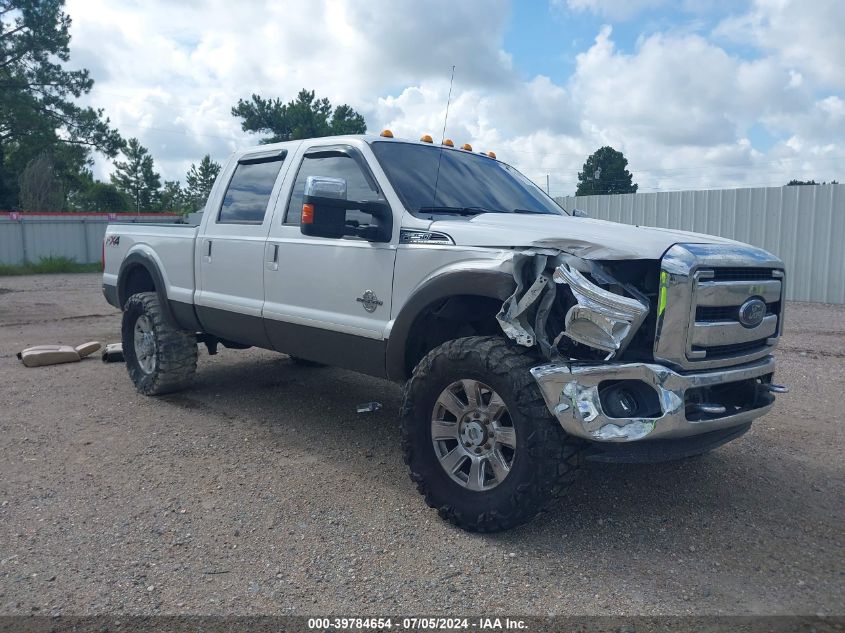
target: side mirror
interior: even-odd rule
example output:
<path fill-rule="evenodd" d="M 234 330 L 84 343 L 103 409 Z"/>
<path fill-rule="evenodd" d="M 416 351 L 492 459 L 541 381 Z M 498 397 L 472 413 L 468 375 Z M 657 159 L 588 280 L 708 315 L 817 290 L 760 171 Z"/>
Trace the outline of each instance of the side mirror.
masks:
<path fill-rule="evenodd" d="M 586 211 L 579 209 L 573 209 L 572 214 L 575 217 L 580 217 L 584 218 L 589 217 L 589 215 Z"/>
<path fill-rule="evenodd" d="M 300 227 L 303 234 L 311 236 L 334 238 L 353 236 L 376 242 L 389 242 L 392 234 L 392 212 L 390 206 L 384 201 L 356 201 L 347 199 L 347 181 L 342 178 L 310 176 L 306 179 Z M 367 222 L 351 217 L 349 211 L 353 211 L 356 216 L 370 216 Z"/>

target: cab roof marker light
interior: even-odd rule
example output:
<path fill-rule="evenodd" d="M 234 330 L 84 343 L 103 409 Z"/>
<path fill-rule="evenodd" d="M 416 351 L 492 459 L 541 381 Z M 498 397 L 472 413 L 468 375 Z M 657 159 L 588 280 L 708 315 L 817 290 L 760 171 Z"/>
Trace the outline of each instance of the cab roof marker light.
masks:
<path fill-rule="evenodd" d="M 424 134 L 420 139 L 421 142 L 429 143 L 433 143 L 433 138 L 428 134 Z"/>
<path fill-rule="evenodd" d="M 463 150 L 472 152 L 472 146 L 468 143 L 466 143 L 461 146 L 462 151 Z"/>
<path fill-rule="evenodd" d="M 454 144 L 452 140 L 447 138 L 442 141 L 442 145 L 450 147 L 454 147 Z"/>
<path fill-rule="evenodd" d="M 381 137 L 390 138 L 394 138 L 392 131 L 388 129 L 384 129 L 380 134 Z"/>
<path fill-rule="evenodd" d="M 495 160 L 496 159 L 496 155 L 495 152 L 492 151 L 488 151 L 486 155 L 490 158 Z"/>

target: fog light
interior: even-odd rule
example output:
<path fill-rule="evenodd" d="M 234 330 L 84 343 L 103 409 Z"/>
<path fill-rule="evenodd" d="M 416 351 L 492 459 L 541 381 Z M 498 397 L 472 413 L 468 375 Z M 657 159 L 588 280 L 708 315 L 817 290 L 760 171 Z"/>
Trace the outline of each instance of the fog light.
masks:
<path fill-rule="evenodd" d="M 616 418 L 626 418 L 635 417 L 640 406 L 635 394 L 622 386 L 617 388 L 613 388 L 606 393 L 602 399 L 605 412 L 608 416 Z"/>
<path fill-rule="evenodd" d="M 599 394 L 602 408 L 606 416 L 612 418 L 634 418 L 659 417 L 661 413 L 657 395 L 653 388 L 640 381 L 634 380 L 623 380 L 619 381 L 608 381 L 599 386 Z"/>

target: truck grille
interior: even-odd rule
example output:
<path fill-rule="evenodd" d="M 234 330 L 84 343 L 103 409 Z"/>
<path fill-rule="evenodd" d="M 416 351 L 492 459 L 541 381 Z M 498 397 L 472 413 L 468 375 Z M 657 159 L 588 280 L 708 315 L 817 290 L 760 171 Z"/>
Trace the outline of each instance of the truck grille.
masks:
<path fill-rule="evenodd" d="M 683 369 L 700 369 L 740 364 L 760 358 L 770 353 L 780 335 L 782 316 L 783 270 L 780 261 L 764 251 L 748 246 L 689 244 L 673 246 L 664 257 L 661 277 L 662 311 L 659 315 L 654 348 L 655 358 Z M 765 305 L 765 311 L 760 311 L 761 321 L 752 325 L 740 321 L 740 311 L 751 299 L 760 299 Z"/>
<path fill-rule="evenodd" d="M 718 268 L 713 270 L 715 280 L 720 281 L 752 280 L 763 279 L 771 279 L 778 269 L 766 268 L 759 268 L 751 267 L 747 268 L 733 267 L 726 267 L 724 268 Z"/>

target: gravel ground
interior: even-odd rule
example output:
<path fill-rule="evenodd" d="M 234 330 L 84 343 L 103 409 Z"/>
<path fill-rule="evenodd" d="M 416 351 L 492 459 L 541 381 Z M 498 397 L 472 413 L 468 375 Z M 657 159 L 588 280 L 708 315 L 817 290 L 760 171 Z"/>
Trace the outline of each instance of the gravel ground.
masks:
<path fill-rule="evenodd" d="M 845 383 L 845 306 L 789 304 L 787 332 L 780 346 L 778 380 L 793 388 L 746 436 L 704 457 L 663 465 L 588 465 L 568 496 L 525 527 L 490 536 L 468 534 L 444 524 L 419 498 L 402 463 L 396 420 L 401 390 L 396 385 L 336 369 L 298 368 L 285 356 L 259 350 L 202 353 L 195 387 L 185 393 L 157 398 L 137 396 L 121 364 L 102 364 L 97 357 L 76 364 L 26 369 L 13 354 L 33 344 L 119 341 L 119 314 L 102 300 L 98 274 L 0 278 L 0 433 L 5 440 L 0 462 L 0 610 L 4 614 L 344 614 L 654 615 L 659 614 L 845 614 L 845 563 L 843 555 L 843 394 Z M 375 414 L 355 414 L 356 403 L 381 400 L 385 407 Z"/>

